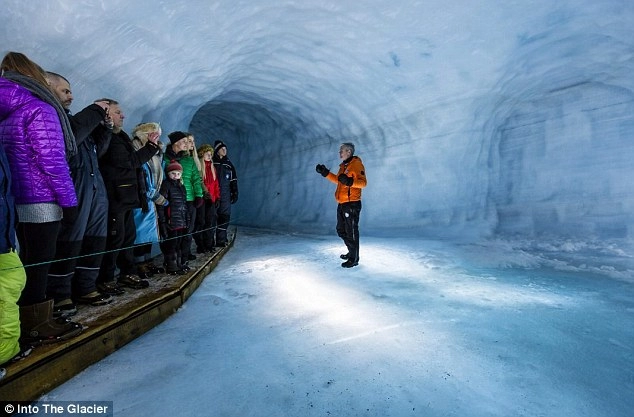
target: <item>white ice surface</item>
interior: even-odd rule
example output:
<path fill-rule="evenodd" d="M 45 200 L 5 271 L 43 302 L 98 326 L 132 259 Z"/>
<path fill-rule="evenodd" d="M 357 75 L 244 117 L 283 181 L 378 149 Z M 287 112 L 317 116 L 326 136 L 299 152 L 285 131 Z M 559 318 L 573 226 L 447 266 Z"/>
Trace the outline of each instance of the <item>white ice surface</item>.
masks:
<path fill-rule="evenodd" d="M 632 317 L 634 179 L 634 2 L 627 0 L 440 1 L 242 0 L 109 0 L 3 0 L 0 26 L 3 51 L 22 51 L 44 67 L 69 77 L 75 94 L 74 112 L 103 95 L 120 100 L 127 117 L 125 130 L 140 122 L 159 121 L 165 130 L 192 130 L 200 143 L 223 139 L 238 170 L 241 196 L 232 213 L 232 223 L 293 233 L 289 235 L 240 234 L 236 246 L 189 302 L 169 321 L 51 394 L 52 399 L 114 399 L 118 415 L 282 415 L 631 416 L 634 387 Z M 339 243 L 333 235 L 334 212 L 333 187 L 313 171 L 317 162 L 335 169 L 340 142 L 354 141 L 366 167 L 369 184 L 363 194 L 361 267 L 345 272 L 336 263 Z"/>
<path fill-rule="evenodd" d="M 337 238 L 309 235 L 273 234 L 255 230 L 240 229 L 234 246 L 183 307 L 168 320 L 41 398 L 46 401 L 114 401 L 115 417 L 176 416 L 468 416 L 631 417 L 634 382 L 634 289 L 630 283 L 585 273 L 572 273 L 544 268 L 491 268 L 490 259 L 500 262 L 507 254 L 482 253 L 478 247 L 414 239 L 362 238 L 361 266 L 346 270 L 339 266 L 342 245 Z"/>

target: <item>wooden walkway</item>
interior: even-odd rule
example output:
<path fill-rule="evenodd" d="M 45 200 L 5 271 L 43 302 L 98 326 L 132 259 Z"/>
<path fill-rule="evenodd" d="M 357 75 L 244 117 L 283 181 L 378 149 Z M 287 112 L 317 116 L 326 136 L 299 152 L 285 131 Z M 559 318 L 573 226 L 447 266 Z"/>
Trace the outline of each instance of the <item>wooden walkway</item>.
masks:
<path fill-rule="evenodd" d="M 72 319 L 84 325 L 84 331 L 78 336 L 67 341 L 36 347 L 28 357 L 16 363 L 3 365 L 6 370 L 6 375 L 0 382 L 0 401 L 18 401 L 31 402 L 68 380 L 80 372 L 141 335 L 163 321 L 177 310 L 192 294 L 233 244 L 236 235 L 235 230 L 230 235 L 230 245 L 212 254 L 197 255 L 197 259 L 188 263 L 192 269 L 188 274 L 180 276 L 171 276 L 164 274 L 150 278 L 150 287 L 142 290 L 127 289 L 124 295 L 116 297 L 111 304 L 99 307 L 79 306 L 79 311 Z M 160 255 L 154 262 L 162 262 Z"/>

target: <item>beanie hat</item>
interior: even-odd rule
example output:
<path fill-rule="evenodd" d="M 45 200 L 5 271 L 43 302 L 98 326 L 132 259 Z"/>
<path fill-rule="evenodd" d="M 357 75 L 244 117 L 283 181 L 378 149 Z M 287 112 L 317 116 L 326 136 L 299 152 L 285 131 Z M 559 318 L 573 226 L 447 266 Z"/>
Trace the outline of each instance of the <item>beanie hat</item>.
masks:
<path fill-rule="evenodd" d="M 173 145 L 174 144 L 180 140 L 187 137 L 188 136 L 185 132 L 179 131 L 175 131 L 168 134 L 168 138 L 170 139 L 170 143 Z"/>
<path fill-rule="evenodd" d="M 174 160 L 172 160 L 166 168 L 166 173 L 168 173 L 172 171 L 183 171 L 183 169 L 181 165 L 178 161 Z"/>
<path fill-rule="evenodd" d="M 214 151 L 217 153 L 219 149 L 223 148 L 221 147 L 226 147 L 226 146 L 223 141 L 217 140 L 214 143 Z"/>
<path fill-rule="evenodd" d="M 211 152 L 213 156 L 214 152 L 214 148 L 209 144 L 203 144 L 197 149 L 197 153 L 199 158 L 202 158 L 206 152 Z"/>

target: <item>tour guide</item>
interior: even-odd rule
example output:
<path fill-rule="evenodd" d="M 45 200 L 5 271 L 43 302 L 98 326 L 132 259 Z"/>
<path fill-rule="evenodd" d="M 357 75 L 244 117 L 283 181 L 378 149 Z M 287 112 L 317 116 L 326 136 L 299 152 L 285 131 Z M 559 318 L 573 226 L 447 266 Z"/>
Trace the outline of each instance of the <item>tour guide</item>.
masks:
<path fill-rule="evenodd" d="M 361 160 L 358 156 L 354 156 L 355 146 L 351 143 L 343 143 L 339 150 L 339 156 L 342 161 L 337 175 L 333 174 L 322 164 L 316 165 L 316 171 L 332 182 L 337 184 L 335 198 L 339 204 L 337 208 L 337 224 L 336 228 L 338 236 L 341 237 L 348 249 L 348 253 L 342 254 L 341 258 L 347 260 L 340 265 L 345 268 L 350 268 L 359 264 L 359 238 L 358 225 L 361 208 L 361 196 L 362 190 L 367 184 L 365 169 Z"/>

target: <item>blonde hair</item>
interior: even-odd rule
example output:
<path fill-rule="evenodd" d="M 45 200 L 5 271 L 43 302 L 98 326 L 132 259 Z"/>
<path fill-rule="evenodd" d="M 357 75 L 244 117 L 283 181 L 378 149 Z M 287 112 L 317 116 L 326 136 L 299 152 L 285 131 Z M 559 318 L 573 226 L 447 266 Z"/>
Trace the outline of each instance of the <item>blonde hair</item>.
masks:
<path fill-rule="evenodd" d="M 143 144 L 147 143 L 148 135 L 153 132 L 158 132 L 160 136 L 161 132 L 162 134 L 160 124 L 155 122 L 149 122 L 145 123 L 141 123 L 136 126 L 135 127 L 132 132 L 133 137 L 137 137 L 141 140 Z"/>
<path fill-rule="evenodd" d="M 195 143 L 195 139 L 193 134 L 186 132 L 187 138 L 191 138 L 194 145 L 193 150 L 188 150 L 189 154 L 191 155 L 195 162 L 197 168 L 199 172 L 201 172 L 202 166 L 196 150 Z"/>

